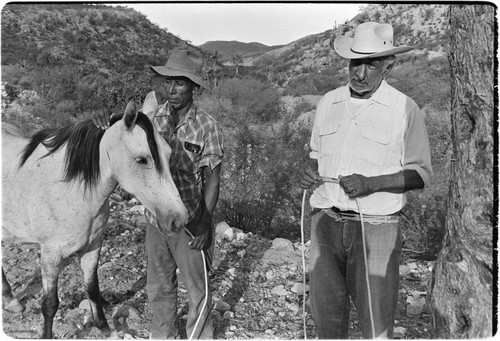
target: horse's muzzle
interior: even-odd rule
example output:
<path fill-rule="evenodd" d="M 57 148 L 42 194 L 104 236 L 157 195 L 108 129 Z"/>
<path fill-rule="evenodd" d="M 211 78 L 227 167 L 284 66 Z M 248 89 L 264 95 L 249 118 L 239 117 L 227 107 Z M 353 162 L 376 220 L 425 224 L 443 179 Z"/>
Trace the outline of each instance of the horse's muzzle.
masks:
<path fill-rule="evenodd" d="M 176 232 L 180 230 L 185 227 L 187 220 L 188 219 L 175 219 L 172 224 L 172 229 L 176 231 Z"/>
<path fill-rule="evenodd" d="M 183 206 L 182 209 L 178 211 L 171 212 L 166 215 L 162 215 L 157 213 L 157 220 L 159 224 L 162 231 L 166 233 L 173 232 L 177 232 L 181 230 L 186 224 L 188 219 L 188 214 L 186 209 Z"/>

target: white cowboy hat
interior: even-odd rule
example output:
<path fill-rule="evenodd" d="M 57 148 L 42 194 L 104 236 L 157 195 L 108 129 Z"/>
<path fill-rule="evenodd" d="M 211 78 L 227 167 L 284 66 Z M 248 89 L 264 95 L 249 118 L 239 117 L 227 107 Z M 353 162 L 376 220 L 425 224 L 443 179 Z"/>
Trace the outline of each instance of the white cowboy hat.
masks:
<path fill-rule="evenodd" d="M 201 57 L 192 51 L 184 49 L 175 48 L 172 52 L 165 66 L 151 66 L 151 69 L 162 76 L 173 77 L 186 77 L 195 83 L 203 87 L 208 89 L 209 87 L 208 83 L 201 78 L 202 65 L 203 61 Z"/>
<path fill-rule="evenodd" d="M 341 57 L 349 59 L 375 58 L 393 55 L 406 52 L 413 49 L 411 46 L 403 46 L 397 47 L 393 46 L 393 27 L 389 24 L 381 24 L 374 22 L 365 22 L 358 26 L 353 37 L 341 36 L 337 37 L 334 42 L 334 49 Z"/>

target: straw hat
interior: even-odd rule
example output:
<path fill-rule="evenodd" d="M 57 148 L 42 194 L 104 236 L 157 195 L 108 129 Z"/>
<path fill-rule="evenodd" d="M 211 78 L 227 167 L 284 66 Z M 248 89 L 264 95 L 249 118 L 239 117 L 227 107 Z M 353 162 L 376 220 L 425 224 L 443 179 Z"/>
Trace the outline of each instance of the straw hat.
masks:
<path fill-rule="evenodd" d="M 349 59 L 375 58 L 393 55 L 406 52 L 413 49 L 411 46 L 403 46 L 397 47 L 393 46 L 393 27 L 389 24 L 381 24 L 374 22 L 365 22 L 358 26 L 353 37 L 341 36 L 337 37 L 334 42 L 334 49 L 341 57 Z"/>
<path fill-rule="evenodd" d="M 165 66 L 151 66 L 151 69 L 162 76 L 173 77 L 186 77 L 195 83 L 205 88 L 209 88 L 208 83 L 202 79 L 201 75 L 203 59 L 200 56 L 189 50 L 175 48 L 172 52 Z"/>

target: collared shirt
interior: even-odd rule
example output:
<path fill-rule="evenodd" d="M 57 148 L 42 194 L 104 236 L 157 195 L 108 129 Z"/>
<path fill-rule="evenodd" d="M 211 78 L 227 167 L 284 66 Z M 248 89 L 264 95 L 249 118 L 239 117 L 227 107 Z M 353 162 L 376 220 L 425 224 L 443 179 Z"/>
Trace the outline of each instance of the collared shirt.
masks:
<path fill-rule="evenodd" d="M 310 142 L 311 151 L 310 157 L 318 160 L 318 171 L 321 176 L 335 177 L 351 175 L 355 173 L 367 176 L 376 176 L 395 173 L 408 169 L 417 171 L 424 183 L 425 187 L 429 186 L 432 172 L 429 143 L 423 115 L 413 100 L 383 81 L 374 94 L 360 105 L 351 105 L 349 84 L 326 94 L 319 102 Z M 359 211 L 356 201 L 348 197 L 338 183 L 327 182 L 319 186 L 314 192 L 310 200 L 312 208 L 329 208 L 334 206 L 342 210 Z M 406 204 L 406 195 L 386 192 L 377 192 L 365 197 L 358 198 L 363 213 L 374 215 L 388 215 L 398 212 Z"/>
<path fill-rule="evenodd" d="M 198 206 L 203 194 L 203 167 L 208 167 L 211 171 L 222 162 L 224 151 L 224 144 L 222 131 L 217 121 L 210 115 L 193 104 L 183 119 L 176 127 L 167 102 L 158 108 L 153 117 L 153 123 L 159 133 L 168 143 L 172 149 L 170 160 L 170 170 L 180 196 L 188 211 L 190 220 Z M 154 214 L 146 210 L 145 214 L 147 221 L 156 226 Z"/>

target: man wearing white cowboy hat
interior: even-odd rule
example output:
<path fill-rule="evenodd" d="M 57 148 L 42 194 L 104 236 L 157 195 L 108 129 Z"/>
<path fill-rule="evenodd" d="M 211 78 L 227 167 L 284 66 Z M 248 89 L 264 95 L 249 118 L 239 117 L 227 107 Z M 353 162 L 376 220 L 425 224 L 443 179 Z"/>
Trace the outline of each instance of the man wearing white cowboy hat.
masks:
<path fill-rule="evenodd" d="M 367 22 L 359 25 L 353 37 L 339 36 L 334 43 L 334 49 L 340 56 L 349 60 L 349 84 L 326 94 L 319 102 L 310 142 L 310 159 L 299 171 L 298 177 L 301 188 L 315 188 L 310 200 L 313 211 L 311 226 L 311 257 L 310 288 L 312 313 L 319 338 L 348 338 L 349 295 L 356 306 L 364 338 L 384 337 L 392 339 L 399 285 L 399 257 L 403 238 L 399 225 L 399 212 L 405 204 L 405 192 L 429 186 L 432 171 L 428 138 L 422 113 L 414 101 L 386 83 L 385 78 L 393 67 L 396 55 L 413 49 L 407 46 L 397 47 L 393 45 L 393 29 L 391 25 Z"/>
<path fill-rule="evenodd" d="M 148 256 L 147 283 L 148 297 L 153 315 L 151 338 L 156 339 L 171 339 L 180 337 L 176 320 L 177 316 L 178 281 L 176 272 L 178 268 L 189 297 L 189 309 L 186 328 L 188 338 L 209 339 L 213 338 L 213 327 L 210 315 L 212 304 L 209 278 L 207 273 L 213 251 L 212 239 L 213 235 L 212 215 L 218 201 L 221 164 L 223 156 L 223 136 L 219 125 L 214 118 L 196 105 L 193 100 L 193 93 L 196 87 L 208 88 L 208 84 L 201 78 L 202 58 L 191 50 L 175 48 L 172 52 L 165 66 L 151 66 L 154 75 L 154 90 L 147 95 L 142 110 L 151 120 L 156 128 L 173 149 L 170 158 L 170 168 L 172 176 L 190 216 L 185 232 L 164 235 L 159 231 L 155 217 L 150 211 L 145 212 L 147 222 L 146 245 Z M 97 126 L 108 127 L 109 115 L 102 111 L 96 113 L 93 118 Z"/>

